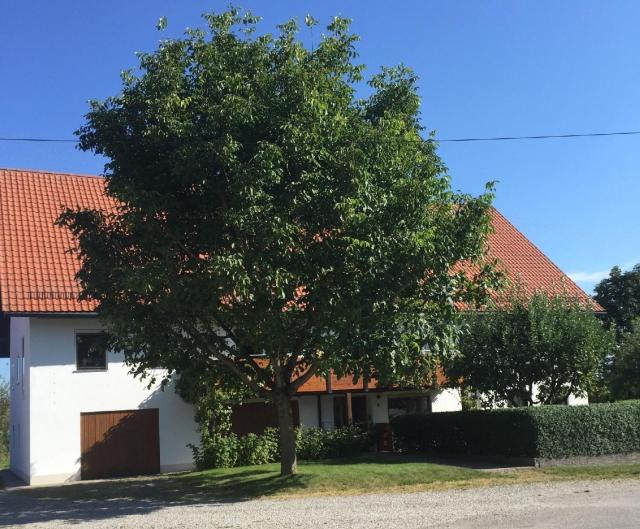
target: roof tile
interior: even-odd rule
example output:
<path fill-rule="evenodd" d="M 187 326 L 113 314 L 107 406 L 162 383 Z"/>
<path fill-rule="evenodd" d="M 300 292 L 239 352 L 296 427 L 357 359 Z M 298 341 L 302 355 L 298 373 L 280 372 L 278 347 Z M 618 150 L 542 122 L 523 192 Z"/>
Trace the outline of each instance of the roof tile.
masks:
<path fill-rule="evenodd" d="M 90 207 L 111 210 L 114 202 L 105 195 L 103 177 L 14 169 L 0 169 L 0 311 L 11 313 L 71 313 L 94 312 L 96 303 L 77 299 L 80 289 L 75 277 L 79 264 L 77 258 L 67 251 L 75 244 L 69 231 L 53 224 L 65 207 Z M 493 232 L 489 238 L 490 256 L 498 259 L 510 277 L 521 282 L 528 294 L 541 289 L 550 292 L 564 291 L 590 303 L 590 298 L 500 213 L 493 210 Z"/>

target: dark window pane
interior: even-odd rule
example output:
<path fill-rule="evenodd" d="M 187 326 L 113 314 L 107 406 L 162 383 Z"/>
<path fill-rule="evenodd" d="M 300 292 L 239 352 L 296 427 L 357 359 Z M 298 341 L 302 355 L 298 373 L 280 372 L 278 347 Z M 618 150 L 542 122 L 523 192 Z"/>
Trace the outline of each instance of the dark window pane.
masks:
<path fill-rule="evenodd" d="M 92 334 L 76 334 L 77 369 L 106 369 L 106 346 L 103 335 L 98 333 Z"/>
<path fill-rule="evenodd" d="M 400 415 L 422 413 L 429 413 L 431 410 L 429 396 L 417 396 L 415 397 L 404 397 L 388 398 L 388 409 L 389 417 L 392 418 Z"/>

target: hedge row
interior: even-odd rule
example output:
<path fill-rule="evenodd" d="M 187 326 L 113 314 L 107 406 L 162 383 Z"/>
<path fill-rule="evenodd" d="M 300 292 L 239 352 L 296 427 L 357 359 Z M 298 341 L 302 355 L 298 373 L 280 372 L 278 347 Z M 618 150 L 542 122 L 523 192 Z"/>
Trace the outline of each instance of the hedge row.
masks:
<path fill-rule="evenodd" d="M 270 463 L 279 461 L 278 430 L 273 428 L 267 428 L 263 434 L 250 434 L 243 436 L 238 436 L 234 434 L 212 436 L 206 446 L 191 446 L 196 464 L 199 469 L 256 465 Z M 372 445 L 372 440 L 370 434 L 361 428 L 353 426 L 328 430 L 316 428 L 301 428 L 296 431 L 296 445 L 298 458 L 304 460 L 317 460 L 353 456 L 368 450 Z"/>
<path fill-rule="evenodd" d="M 586 406 L 548 406 L 477 411 L 454 412 L 398 416 L 391 423 L 396 448 L 404 452 L 442 454 L 483 455 L 517 457 L 560 458 L 576 456 L 592 456 L 640 451 L 640 401 L 621 402 Z"/>

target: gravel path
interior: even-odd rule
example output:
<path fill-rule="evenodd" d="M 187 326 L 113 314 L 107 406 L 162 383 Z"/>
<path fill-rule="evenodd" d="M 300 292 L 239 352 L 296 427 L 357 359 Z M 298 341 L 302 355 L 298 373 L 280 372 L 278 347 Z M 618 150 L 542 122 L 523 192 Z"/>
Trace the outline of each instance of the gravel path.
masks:
<path fill-rule="evenodd" d="M 255 527 L 263 529 L 345 528 L 354 529 L 380 527 L 411 529 L 438 527 L 443 528 L 560 528 L 565 529 L 640 528 L 640 480 L 619 480 L 614 481 L 582 481 L 543 483 L 433 492 L 380 494 L 353 496 L 315 497 L 280 500 L 270 499 L 223 503 L 199 502 L 194 498 L 177 498 L 174 502 L 146 500 L 113 500 L 53 499 L 42 493 L 35 498 L 17 491 L 0 492 L 0 526 L 56 528 L 74 525 L 92 528 L 205 528 L 228 529 Z"/>

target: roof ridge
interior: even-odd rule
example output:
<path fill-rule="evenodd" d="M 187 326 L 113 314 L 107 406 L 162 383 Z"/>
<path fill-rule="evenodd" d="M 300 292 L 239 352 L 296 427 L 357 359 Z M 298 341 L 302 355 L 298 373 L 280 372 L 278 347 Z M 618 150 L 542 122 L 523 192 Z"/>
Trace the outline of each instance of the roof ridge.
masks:
<path fill-rule="evenodd" d="M 104 177 L 100 175 L 95 175 L 83 173 L 74 173 L 70 172 L 58 171 L 39 169 L 15 168 L 4 167 L 0 167 L 0 172 L 4 172 L 27 173 L 47 175 L 60 176 L 69 176 L 85 178 L 97 178 L 104 179 Z"/>

